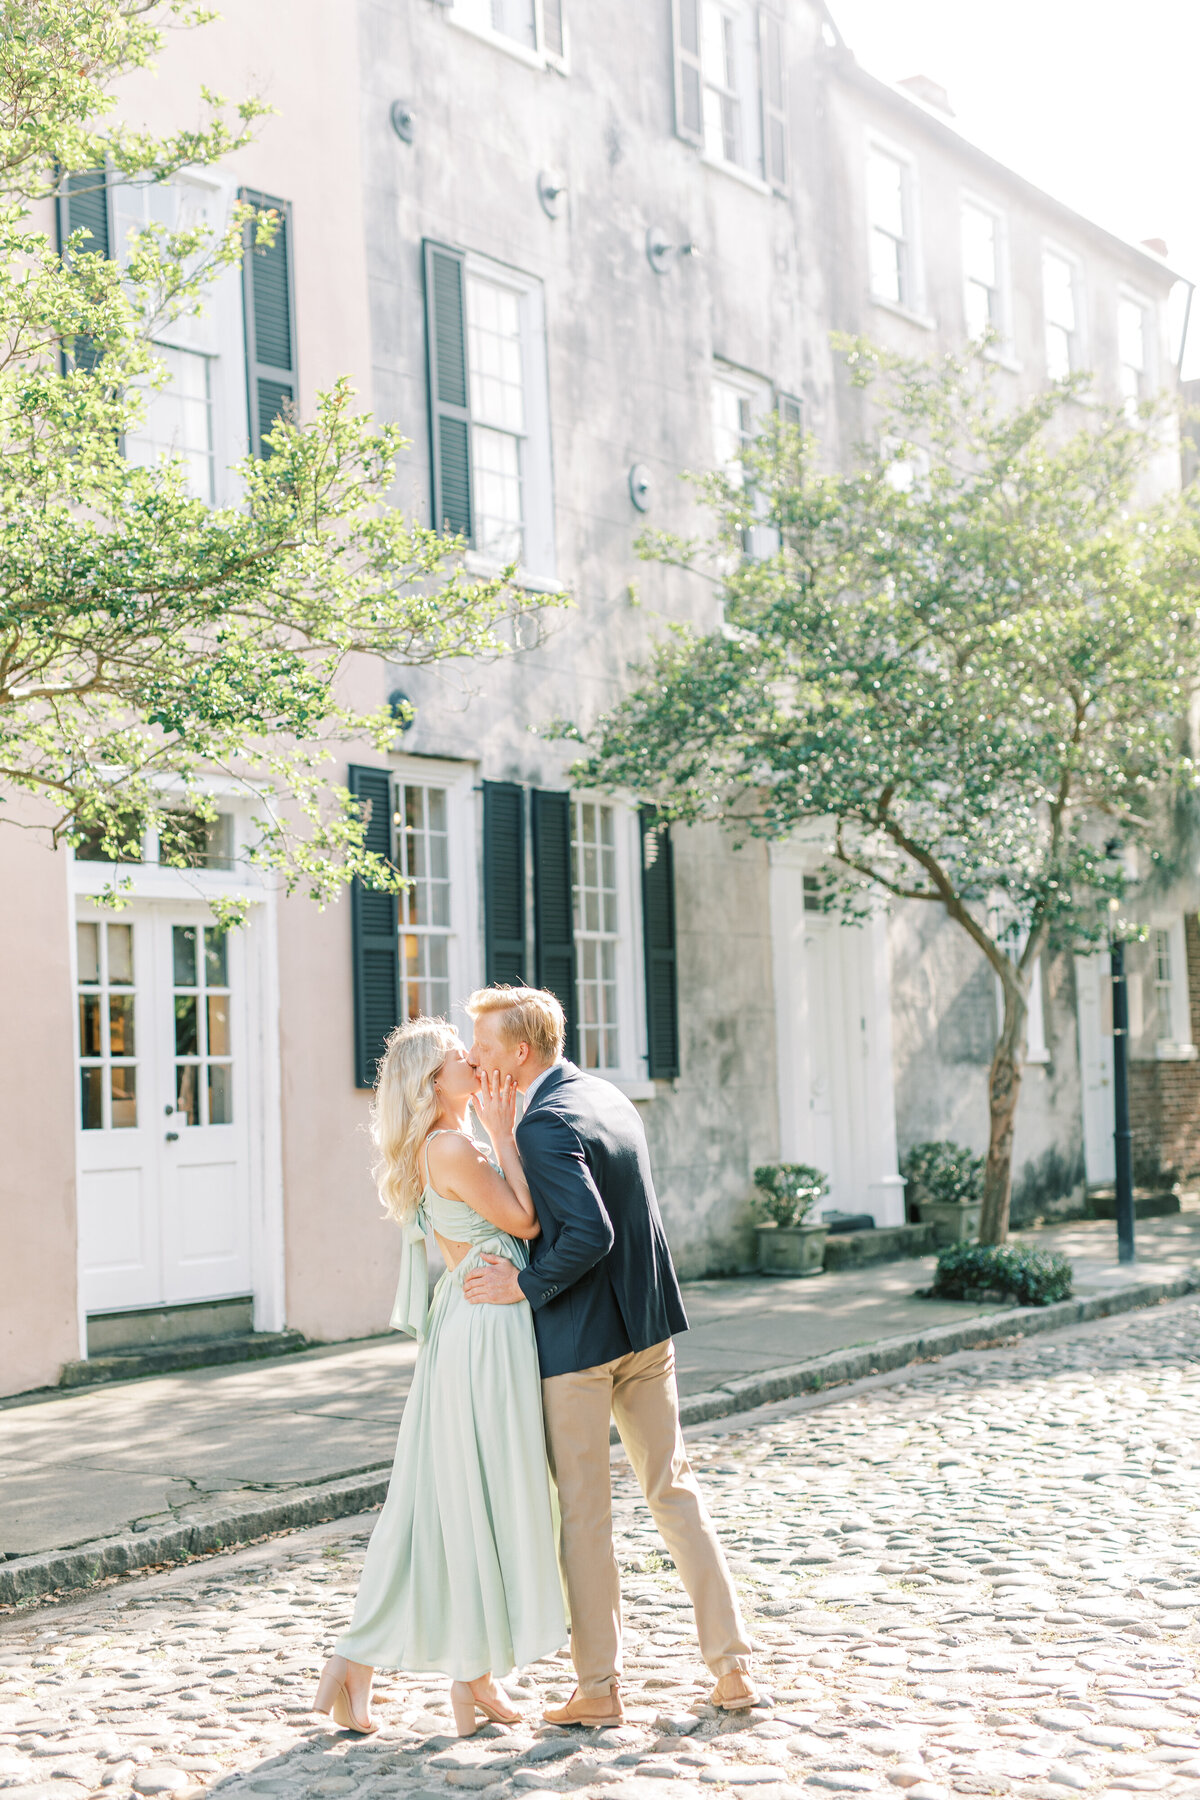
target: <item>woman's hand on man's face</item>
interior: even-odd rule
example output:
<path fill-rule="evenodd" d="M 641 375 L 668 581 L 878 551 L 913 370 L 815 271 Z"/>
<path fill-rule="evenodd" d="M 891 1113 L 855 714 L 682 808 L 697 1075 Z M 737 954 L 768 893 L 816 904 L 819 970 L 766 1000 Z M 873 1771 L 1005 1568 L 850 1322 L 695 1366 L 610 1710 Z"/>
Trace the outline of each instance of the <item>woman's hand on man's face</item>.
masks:
<path fill-rule="evenodd" d="M 498 1136 L 511 1135 L 515 1128 L 517 1088 L 511 1076 L 501 1076 L 498 1071 L 490 1071 L 480 1068 L 476 1071 L 478 1086 L 472 1103 L 477 1116 L 494 1143 Z"/>

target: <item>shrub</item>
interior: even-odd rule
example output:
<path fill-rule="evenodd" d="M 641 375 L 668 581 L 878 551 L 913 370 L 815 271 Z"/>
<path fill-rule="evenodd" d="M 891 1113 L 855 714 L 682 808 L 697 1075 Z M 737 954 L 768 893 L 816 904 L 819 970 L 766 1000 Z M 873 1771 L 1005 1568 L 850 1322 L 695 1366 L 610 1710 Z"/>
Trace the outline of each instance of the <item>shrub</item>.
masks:
<path fill-rule="evenodd" d="M 782 1163 L 758 1166 L 754 1171 L 757 1210 L 782 1228 L 803 1224 L 819 1201 L 829 1193 L 829 1177 L 811 1165 Z"/>
<path fill-rule="evenodd" d="M 978 1203 L 983 1197 L 984 1158 L 949 1140 L 937 1140 L 920 1143 L 909 1150 L 900 1162 L 900 1173 L 909 1185 L 911 1196 L 919 1201 L 961 1203 Z"/>
<path fill-rule="evenodd" d="M 1024 1305 L 1046 1305 L 1072 1296 L 1073 1273 L 1071 1264 L 1061 1253 L 1040 1251 L 1023 1242 L 1000 1247 L 957 1243 L 940 1251 L 930 1297 L 971 1300 L 993 1291 Z"/>

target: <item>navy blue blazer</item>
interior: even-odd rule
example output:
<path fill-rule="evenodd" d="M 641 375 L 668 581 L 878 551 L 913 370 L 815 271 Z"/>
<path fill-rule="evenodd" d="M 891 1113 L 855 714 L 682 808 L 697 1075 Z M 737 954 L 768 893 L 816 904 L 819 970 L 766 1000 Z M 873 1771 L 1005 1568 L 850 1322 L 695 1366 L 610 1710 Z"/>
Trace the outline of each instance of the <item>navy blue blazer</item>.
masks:
<path fill-rule="evenodd" d="M 517 1279 L 532 1309 L 542 1378 L 590 1368 L 657 1344 L 688 1327 L 654 1189 L 644 1128 L 633 1104 L 614 1085 L 565 1062 L 546 1074 L 517 1130 L 517 1142 L 542 1232 L 531 1246 L 531 1261 Z"/>

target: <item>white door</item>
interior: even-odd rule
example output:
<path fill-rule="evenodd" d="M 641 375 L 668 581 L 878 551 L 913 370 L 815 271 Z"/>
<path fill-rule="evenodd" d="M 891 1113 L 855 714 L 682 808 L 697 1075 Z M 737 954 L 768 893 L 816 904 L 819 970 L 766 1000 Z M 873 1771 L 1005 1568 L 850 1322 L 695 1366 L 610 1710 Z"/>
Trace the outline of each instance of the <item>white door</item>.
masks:
<path fill-rule="evenodd" d="M 1078 1027 L 1082 1088 L 1083 1130 L 1086 1180 L 1091 1186 L 1115 1180 L 1113 1077 L 1111 1007 L 1111 991 L 1104 952 L 1075 958 Z"/>
<path fill-rule="evenodd" d="M 248 1042 L 247 977 L 242 933 L 221 933 L 204 907 L 145 905 L 108 917 L 84 901 L 76 927 L 79 1025 L 79 1222 L 84 1310 L 94 1312 L 160 1305 L 246 1293 L 251 1288 L 246 1060 Z"/>

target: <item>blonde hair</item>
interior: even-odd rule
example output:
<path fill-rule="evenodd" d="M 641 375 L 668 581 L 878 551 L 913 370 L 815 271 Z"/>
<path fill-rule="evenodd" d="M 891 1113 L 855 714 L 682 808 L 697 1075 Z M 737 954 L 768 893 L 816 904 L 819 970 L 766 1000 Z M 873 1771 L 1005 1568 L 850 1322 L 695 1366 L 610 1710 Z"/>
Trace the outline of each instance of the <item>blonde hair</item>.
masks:
<path fill-rule="evenodd" d="M 434 1084 L 448 1053 L 458 1039 L 455 1029 L 444 1019 L 419 1016 L 395 1028 L 386 1041 L 385 1055 L 380 1062 L 370 1120 L 371 1135 L 379 1153 L 372 1170 L 383 1206 L 396 1223 L 405 1224 L 414 1216 L 424 1188 L 419 1152 L 441 1108 Z"/>
<path fill-rule="evenodd" d="M 495 985 L 475 992 L 466 1003 L 466 1011 L 473 1020 L 482 1015 L 499 1015 L 498 1023 L 501 1036 L 510 1048 L 524 1041 L 540 1059 L 550 1064 L 563 1054 L 566 1033 L 564 1010 L 552 992 L 521 986 Z"/>

